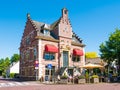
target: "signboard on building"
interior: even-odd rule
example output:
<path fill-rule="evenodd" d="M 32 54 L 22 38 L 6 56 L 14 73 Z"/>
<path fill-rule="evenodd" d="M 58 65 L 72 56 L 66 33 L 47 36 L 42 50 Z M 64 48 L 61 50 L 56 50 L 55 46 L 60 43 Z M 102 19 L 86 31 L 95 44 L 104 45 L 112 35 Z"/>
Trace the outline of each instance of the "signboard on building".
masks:
<path fill-rule="evenodd" d="M 47 67 L 48 69 L 52 69 L 52 64 L 48 64 Z"/>

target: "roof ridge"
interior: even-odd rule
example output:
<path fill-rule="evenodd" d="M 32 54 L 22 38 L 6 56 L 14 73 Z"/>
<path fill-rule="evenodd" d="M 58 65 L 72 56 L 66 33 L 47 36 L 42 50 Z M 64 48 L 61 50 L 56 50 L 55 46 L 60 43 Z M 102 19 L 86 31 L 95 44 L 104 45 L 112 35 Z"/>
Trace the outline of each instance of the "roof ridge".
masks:
<path fill-rule="evenodd" d="M 34 22 L 41 23 L 49 25 L 52 25 L 47 23 L 37 21 L 35 20 L 31 20 Z"/>

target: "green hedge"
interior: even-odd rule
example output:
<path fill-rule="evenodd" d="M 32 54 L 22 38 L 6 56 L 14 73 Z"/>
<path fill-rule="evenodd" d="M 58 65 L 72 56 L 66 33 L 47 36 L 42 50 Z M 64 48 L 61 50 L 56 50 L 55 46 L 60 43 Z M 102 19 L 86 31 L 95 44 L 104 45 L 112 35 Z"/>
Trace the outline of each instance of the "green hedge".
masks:
<path fill-rule="evenodd" d="M 10 73 L 10 78 L 14 78 L 15 77 L 15 73 Z"/>

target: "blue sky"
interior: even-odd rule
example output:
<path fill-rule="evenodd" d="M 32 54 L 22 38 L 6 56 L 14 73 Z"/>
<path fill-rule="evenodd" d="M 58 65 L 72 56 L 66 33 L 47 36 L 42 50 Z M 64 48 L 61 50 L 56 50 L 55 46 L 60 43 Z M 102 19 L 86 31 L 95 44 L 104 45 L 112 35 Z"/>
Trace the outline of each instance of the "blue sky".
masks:
<path fill-rule="evenodd" d="M 78 36 L 83 39 L 83 43 L 86 44 L 86 49 L 85 47 L 86 52 L 90 52 L 93 51 L 98 53 L 99 55 L 99 45 L 103 42 L 107 40 L 110 34 L 111 33 L 115 31 L 115 28 L 120 28 L 120 0 L 5 0 L 1 0 L 0 5 L 0 58 L 10 57 L 15 53 L 19 53 L 19 49 L 21 39 L 25 25 L 26 19 L 26 14 L 29 12 L 31 16 L 32 19 L 35 20 L 42 22 L 44 22 L 50 24 L 57 20 L 61 15 L 61 9 L 65 7 L 67 8 L 69 12 L 69 16 L 74 32 L 77 33 Z"/>

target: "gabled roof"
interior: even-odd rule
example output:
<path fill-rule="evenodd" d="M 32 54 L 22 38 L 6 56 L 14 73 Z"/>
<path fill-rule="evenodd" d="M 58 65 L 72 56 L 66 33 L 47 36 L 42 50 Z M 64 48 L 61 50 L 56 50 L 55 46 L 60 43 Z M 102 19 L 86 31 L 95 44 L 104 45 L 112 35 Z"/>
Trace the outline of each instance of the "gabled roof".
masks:
<path fill-rule="evenodd" d="M 74 33 L 76 32 L 72 31 L 73 33 L 72 37 L 75 37 L 75 42 L 77 42 L 82 43 L 82 39 L 79 38 L 79 36 L 76 36 L 78 35 Z"/>
<path fill-rule="evenodd" d="M 40 30 L 41 26 L 45 25 L 44 24 L 44 23 L 32 20 L 32 21 L 38 30 Z"/>
<path fill-rule="evenodd" d="M 80 37 L 76 35 L 78 34 L 74 34 L 76 33 L 72 31 L 73 33 L 73 35 L 71 36 L 75 37 L 75 41 L 72 41 L 72 44 L 79 46 L 84 46 L 82 47 L 86 46 L 82 44 L 82 39 L 78 38 Z M 58 25 L 61 19 L 60 17 L 59 19 L 52 24 L 51 23 L 51 27 L 52 29 Z"/>
<path fill-rule="evenodd" d="M 52 29 L 58 25 L 61 19 L 60 17 L 58 20 L 51 24 L 51 27 Z"/>
<path fill-rule="evenodd" d="M 33 26 L 34 26 L 36 30 L 41 30 L 41 28 L 46 29 L 51 31 L 52 30 L 57 26 L 58 26 L 58 25 L 60 22 L 62 18 L 61 16 L 57 21 L 56 21 L 50 25 L 51 24 L 48 24 L 41 22 L 36 21 L 31 19 L 29 14 L 28 13 L 27 17 L 31 22 Z M 76 33 L 72 31 L 73 35 L 72 33 L 72 37 L 74 37 L 74 42 L 72 39 L 72 45 L 80 46 L 84 47 L 86 45 L 82 44 L 82 40 L 76 35 L 78 34 L 74 34 Z M 43 35 L 43 33 L 40 33 L 40 36 L 35 38 L 39 38 L 47 40 L 47 39 L 50 40 L 56 41 L 58 39 L 55 39 L 52 35 L 48 36 Z"/>
<path fill-rule="evenodd" d="M 39 30 L 41 30 L 41 28 L 49 30 L 51 30 L 51 25 L 41 22 L 36 21 L 31 19 L 29 14 L 27 17 L 27 18 L 31 23 L 33 27 L 34 27 L 36 31 Z M 55 42 L 57 42 L 59 41 L 55 39 L 52 35 L 46 36 L 41 32 L 40 32 L 39 36 L 35 37 L 37 39 L 41 39 Z"/>
<path fill-rule="evenodd" d="M 40 30 L 41 28 L 42 26 L 42 28 L 50 30 L 50 25 L 45 23 L 36 21 L 31 19 L 30 16 L 30 14 L 27 14 L 27 19 L 30 20 L 30 21 L 35 28 L 36 30 Z"/>

